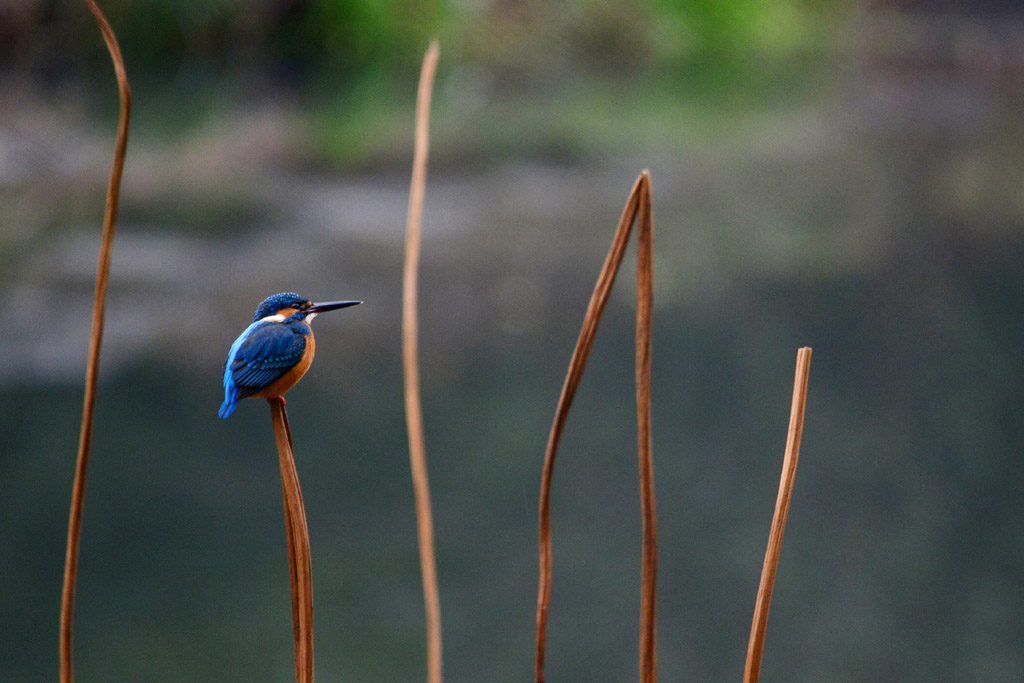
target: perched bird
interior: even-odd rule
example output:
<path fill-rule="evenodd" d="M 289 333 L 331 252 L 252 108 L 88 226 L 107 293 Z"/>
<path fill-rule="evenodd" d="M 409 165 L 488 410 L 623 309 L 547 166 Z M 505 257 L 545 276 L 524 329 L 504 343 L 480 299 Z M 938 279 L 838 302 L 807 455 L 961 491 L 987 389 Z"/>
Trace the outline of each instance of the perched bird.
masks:
<path fill-rule="evenodd" d="M 314 303 L 295 293 L 280 293 L 265 299 L 256 310 L 253 323 L 232 343 L 225 366 L 224 377 L 225 398 L 218 415 L 224 419 L 231 415 L 240 400 L 248 397 L 269 398 L 282 397 L 307 371 L 314 357 L 315 343 L 310 323 L 318 313 L 358 305 L 361 301 L 342 301 Z"/>

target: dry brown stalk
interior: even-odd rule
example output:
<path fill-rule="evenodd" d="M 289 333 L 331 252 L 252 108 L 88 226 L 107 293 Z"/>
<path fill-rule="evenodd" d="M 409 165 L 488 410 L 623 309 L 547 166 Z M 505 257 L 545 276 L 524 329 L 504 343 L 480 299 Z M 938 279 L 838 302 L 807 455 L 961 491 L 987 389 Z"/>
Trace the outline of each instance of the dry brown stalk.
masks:
<path fill-rule="evenodd" d="M 69 517 L 60 624 L 60 675 L 62 683 L 71 683 L 73 679 L 72 645 L 73 641 L 73 614 L 85 488 L 92 437 L 94 407 L 104 320 L 105 301 L 119 201 L 119 193 L 125 158 L 130 111 L 130 91 L 123 59 L 115 34 L 102 12 L 93 0 L 84 0 L 96 20 L 112 59 L 119 90 L 120 110 L 114 157 L 109 180 L 96 281 L 93 318 L 83 404 L 83 414 Z"/>
<path fill-rule="evenodd" d="M 300 627 L 300 616 L 298 569 L 293 528 L 294 523 L 288 503 L 288 491 L 286 487 L 284 478 L 282 476 L 282 488 L 287 550 L 289 561 L 290 591 L 291 595 L 293 632 L 296 672 L 297 680 L 301 679 L 304 670 L 300 668 L 300 662 L 304 661 L 300 656 L 300 643 L 303 637 Z M 286 410 L 282 407 L 282 412 L 287 440 L 290 450 L 293 442 Z M 279 462 L 282 453 L 279 449 Z"/>
<path fill-rule="evenodd" d="M 811 355 L 811 349 L 805 346 L 798 351 L 789 426 L 779 489 L 758 591 L 748 648 L 744 678 L 744 683 L 758 683 L 767 620 L 788 510 L 794 484 L 802 433 Z"/>
<path fill-rule="evenodd" d="M 657 527 L 654 497 L 650 415 L 653 272 L 653 224 L 650 180 L 642 184 L 639 202 L 638 231 L 637 313 L 636 334 L 636 396 L 638 416 L 638 438 L 639 470 L 642 516 L 642 570 L 640 640 L 640 679 L 642 683 L 657 683 L 656 650 L 656 581 L 657 559 Z"/>
<path fill-rule="evenodd" d="M 283 398 L 271 398 L 267 401 L 270 406 L 280 464 L 289 560 L 297 683 L 311 683 L 314 679 L 313 650 L 313 601 L 310 544 L 303 499 L 294 460 L 290 427 Z"/>
<path fill-rule="evenodd" d="M 420 77 L 416 110 L 414 155 L 407 223 L 403 286 L 403 358 L 405 381 L 405 401 L 411 468 L 415 494 L 419 545 L 427 628 L 427 679 L 429 683 L 442 683 L 442 649 L 440 604 L 434 550 L 434 538 L 419 382 L 417 297 L 422 218 L 429 144 L 429 115 L 434 77 L 439 56 L 439 44 L 433 40 L 425 54 Z"/>
<path fill-rule="evenodd" d="M 638 432 L 643 539 L 640 666 L 642 683 L 654 683 L 657 677 L 656 660 L 656 619 L 655 598 L 656 576 L 656 521 L 653 488 L 650 429 L 650 353 L 653 268 L 652 260 L 653 224 L 649 173 L 645 171 L 640 174 L 628 198 L 610 249 L 596 283 L 561 392 L 547 446 L 541 484 L 539 516 L 540 575 L 538 593 L 535 681 L 542 683 L 552 576 L 552 561 L 550 519 L 550 491 L 556 453 L 572 401 L 579 385 L 588 355 L 622 259 L 634 220 L 639 223 L 638 234 L 637 385 Z"/>

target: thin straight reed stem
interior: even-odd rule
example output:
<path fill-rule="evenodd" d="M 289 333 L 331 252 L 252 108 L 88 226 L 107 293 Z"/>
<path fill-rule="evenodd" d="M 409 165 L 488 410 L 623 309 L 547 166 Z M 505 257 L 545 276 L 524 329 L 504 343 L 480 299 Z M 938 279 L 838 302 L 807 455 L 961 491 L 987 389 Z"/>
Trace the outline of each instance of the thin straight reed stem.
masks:
<path fill-rule="evenodd" d="M 411 470 L 415 495 L 418 535 L 427 629 L 427 683 L 442 683 L 442 645 L 440 604 L 434 548 L 434 538 L 421 403 L 418 358 L 418 317 L 417 313 L 418 277 L 423 207 L 429 146 L 429 115 L 434 77 L 439 56 L 439 44 L 433 40 L 425 54 L 420 77 L 416 109 L 414 155 L 408 212 L 403 279 L 403 359 L 405 382 L 405 400 Z"/>
<path fill-rule="evenodd" d="M 642 683 L 657 683 L 656 629 L 657 526 L 654 497 L 651 434 L 651 356 L 653 281 L 653 220 L 651 204 L 651 188 L 649 178 L 641 186 L 637 232 L 638 244 L 636 346 L 636 396 L 638 419 L 639 474 L 642 518 L 642 569 L 640 643 L 640 679 Z"/>
<path fill-rule="evenodd" d="M 789 425 L 779 489 L 768 541 L 755 607 L 748 647 L 744 678 L 744 683 L 758 683 L 767 621 L 785 526 L 797 468 L 803 425 L 811 356 L 811 349 L 805 346 L 798 351 Z"/>
<path fill-rule="evenodd" d="M 85 0 L 99 27 L 112 59 L 119 90 L 120 110 L 114 157 L 109 180 L 100 250 L 98 262 L 91 336 L 83 403 L 83 411 L 69 517 L 60 621 L 60 679 L 62 683 L 73 683 L 73 615 L 85 489 L 92 438 L 93 420 L 98 372 L 104 322 L 105 301 L 119 201 L 119 193 L 126 152 L 131 96 L 123 59 L 115 34 L 102 12 L 93 0 Z"/>
<path fill-rule="evenodd" d="M 550 492 L 556 454 L 567 417 L 581 378 L 597 329 L 625 251 L 632 226 L 642 205 L 646 206 L 646 216 L 650 217 L 649 185 L 651 176 L 645 171 L 640 174 L 629 195 L 607 256 L 591 297 L 558 402 L 546 450 L 541 483 L 539 510 L 539 574 L 535 671 L 535 683 L 543 683 L 547 625 L 552 579 L 552 549 L 550 523 Z M 654 540 L 654 528 L 645 517 L 645 541 Z M 650 602 L 649 620 L 654 621 L 653 598 Z M 653 521 L 653 495 L 649 498 L 651 514 L 650 521 Z M 650 661 L 653 661 L 653 636 L 650 641 Z M 645 205 L 642 196 L 646 190 L 648 197 Z M 648 555 L 645 547 L 645 558 L 652 559 L 654 554 Z M 653 590 L 653 571 L 650 586 Z M 641 391 L 638 384 L 638 400 Z"/>
<path fill-rule="evenodd" d="M 313 648 L 313 600 L 310 544 L 303 499 L 294 460 L 291 437 L 291 432 L 283 399 L 271 397 L 268 401 L 271 412 L 280 466 L 288 548 L 292 606 L 296 672 L 297 683 L 312 683 L 314 679 Z"/>

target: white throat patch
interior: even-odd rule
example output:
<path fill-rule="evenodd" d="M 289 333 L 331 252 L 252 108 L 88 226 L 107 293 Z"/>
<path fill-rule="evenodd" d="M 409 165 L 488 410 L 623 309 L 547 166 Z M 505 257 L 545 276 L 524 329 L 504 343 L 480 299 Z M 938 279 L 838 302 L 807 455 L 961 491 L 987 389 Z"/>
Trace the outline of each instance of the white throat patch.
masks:
<path fill-rule="evenodd" d="M 283 322 L 286 318 L 280 314 L 275 314 L 260 319 L 259 322 Z M 314 313 L 308 313 L 306 314 L 304 322 L 308 324 L 316 317 L 317 313 L 313 312 Z"/>

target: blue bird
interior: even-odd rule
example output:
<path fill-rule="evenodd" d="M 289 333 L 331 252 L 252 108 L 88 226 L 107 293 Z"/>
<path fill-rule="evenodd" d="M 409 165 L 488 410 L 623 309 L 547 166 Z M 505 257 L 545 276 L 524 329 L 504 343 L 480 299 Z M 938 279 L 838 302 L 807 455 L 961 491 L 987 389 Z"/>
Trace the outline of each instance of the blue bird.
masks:
<path fill-rule="evenodd" d="M 318 313 L 358 305 L 361 301 L 342 301 L 314 303 L 295 293 L 280 293 L 265 299 L 256 310 L 253 323 L 232 343 L 225 366 L 224 379 L 225 399 L 219 410 L 220 418 L 227 418 L 233 413 L 239 401 L 247 397 L 268 398 L 281 397 L 302 378 L 312 362 L 315 351 L 315 342 L 310 323 Z"/>

